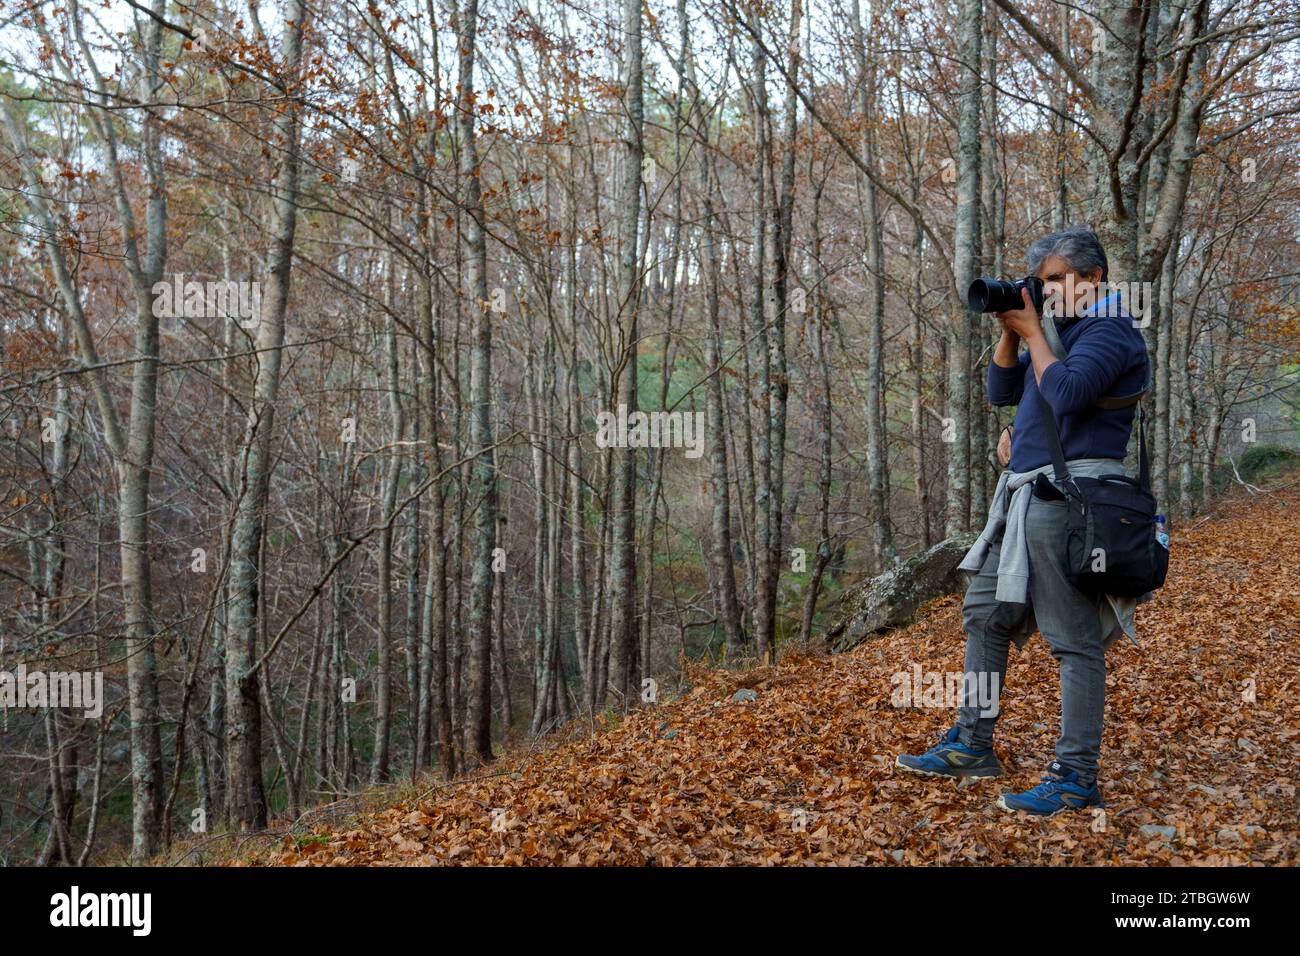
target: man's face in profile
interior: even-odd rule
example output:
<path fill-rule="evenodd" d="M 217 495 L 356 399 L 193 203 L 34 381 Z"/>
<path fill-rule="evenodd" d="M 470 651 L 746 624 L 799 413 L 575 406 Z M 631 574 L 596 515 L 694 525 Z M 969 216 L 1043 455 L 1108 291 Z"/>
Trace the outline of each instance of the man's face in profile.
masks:
<path fill-rule="evenodd" d="M 1073 317 L 1082 314 L 1090 309 L 1097 303 L 1099 296 L 1098 286 L 1101 281 L 1101 269 L 1082 275 L 1059 255 L 1048 255 L 1035 275 L 1044 282 L 1044 308 L 1056 316 Z"/>

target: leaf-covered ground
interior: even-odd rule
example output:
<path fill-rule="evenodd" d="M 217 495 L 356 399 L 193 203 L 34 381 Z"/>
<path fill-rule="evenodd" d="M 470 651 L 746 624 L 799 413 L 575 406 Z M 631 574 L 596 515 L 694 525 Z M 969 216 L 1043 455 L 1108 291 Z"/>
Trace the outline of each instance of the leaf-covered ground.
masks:
<path fill-rule="evenodd" d="M 948 709 L 894 707 L 891 676 L 919 664 L 923 671 L 961 671 L 963 644 L 958 596 L 935 601 L 914 624 L 840 656 L 785 659 L 776 667 L 745 672 L 695 671 L 687 694 L 548 749 L 506 757 L 478 778 L 439 788 L 424 797 L 291 837 L 246 861 L 284 865 L 647 864 L 1296 864 L 1300 833 L 1296 775 L 1300 752 L 1300 491 L 1288 489 L 1224 505 L 1214 519 L 1175 530 L 1170 581 L 1153 602 L 1138 608 L 1140 648 L 1123 639 L 1110 650 L 1101 782 L 1107 806 L 1104 818 L 1081 813 L 1041 819 L 1012 815 L 993 806 L 1000 789 L 1033 786 L 1052 755 L 1060 713 L 1057 667 L 1040 635 L 1011 656 L 996 745 L 1009 776 L 964 786 L 904 774 L 893 767 L 894 755 L 929 747 L 954 716 Z M 753 688 L 755 700 L 732 700 L 739 688 Z"/>

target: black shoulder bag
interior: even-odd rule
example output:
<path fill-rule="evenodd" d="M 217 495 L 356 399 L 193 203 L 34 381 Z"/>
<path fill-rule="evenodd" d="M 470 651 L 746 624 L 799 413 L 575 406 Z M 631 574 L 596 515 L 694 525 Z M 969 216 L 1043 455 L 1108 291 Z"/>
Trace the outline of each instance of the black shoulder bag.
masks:
<path fill-rule="evenodd" d="M 1120 474 L 1097 477 L 1071 476 L 1065 461 L 1055 417 L 1045 398 L 1038 392 L 1040 408 L 1045 421 L 1055 480 L 1067 503 L 1067 575 L 1077 588 L 1088 593 L 1138 597 L 1164 585 L 1168 567 L 1168 550 L 1156 540 L 1156 503 L 1151 488 L 1142 406 L 1138 403 L 1138 439 L 1139 479 Z"/>

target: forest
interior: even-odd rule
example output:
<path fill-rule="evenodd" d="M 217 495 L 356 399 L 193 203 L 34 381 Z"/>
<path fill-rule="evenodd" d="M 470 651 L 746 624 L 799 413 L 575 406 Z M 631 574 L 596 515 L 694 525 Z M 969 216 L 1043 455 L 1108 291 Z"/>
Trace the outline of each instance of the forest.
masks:
<path fill-rule="evenodd" d="M 148 862 L 195 835 L 251 833 L 367 788 L 403 780 L 456 781 L 566 728 L 611 724 L 682 689 L 696 664 L 739 670 L 818 651 L 845 590 L 950 537 L 982 528 L 999 471 L 993 448 L 1014 410 L 989 406 L 983 382 L 999 329 L 991 316 L 968 311 L 965 289 L 976 276 L 1024 277 L 1028 244 L 1050 231 L 1087 225 L 1105 242 L 1111 281 L 1127 285 L 1154 372 L 1143 408 L 1156 491 L 1174 536 L 1300 457 L 1300 9 L 1287 0 L 0 0 L 0 865 Z M 58 684 L 78 705 L 42 706 Z"/>

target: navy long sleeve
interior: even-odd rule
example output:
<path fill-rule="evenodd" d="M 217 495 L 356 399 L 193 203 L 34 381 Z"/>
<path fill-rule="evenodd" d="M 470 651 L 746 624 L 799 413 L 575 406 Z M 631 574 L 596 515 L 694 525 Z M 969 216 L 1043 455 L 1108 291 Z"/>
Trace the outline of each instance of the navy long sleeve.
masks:
<path fill-rule="evenodd" d="M 1143 390 L 1148 379 L 1148 358 L 1144 340 L 1126 313 L 1107 315 L 1103 302 L 1090 314 L 1056 326 L 1069 356 L 1050 365 L 1042 376 L 1041 391 L 1056 418 L 1065 458 L 1125 458 L 1136 406 L 1117 409 L 1101 409 L 1094 403 L 1103 396 L 1126 396 Z M 1038 401 L 1039 389 L 1027 349 L 1014 368 L 1002 368 L 990 361 L 987 379 L 988 399 L 993 405 L 1017 405 L 1010 468 L 1020 473 L 1046 465 L 1051 461 L 1046 429 Z"/>
<path fill-rule="evenodd" d="M 987 378 L 988 401 L 995 406 L 1011 406 L 1020 404 L 1025 385 L 1025 374 L 1030 362 L 1030 356 L 1027 350 L 1020 354 L 1017 366 L 1005 368 L 990 360 Z"/>

